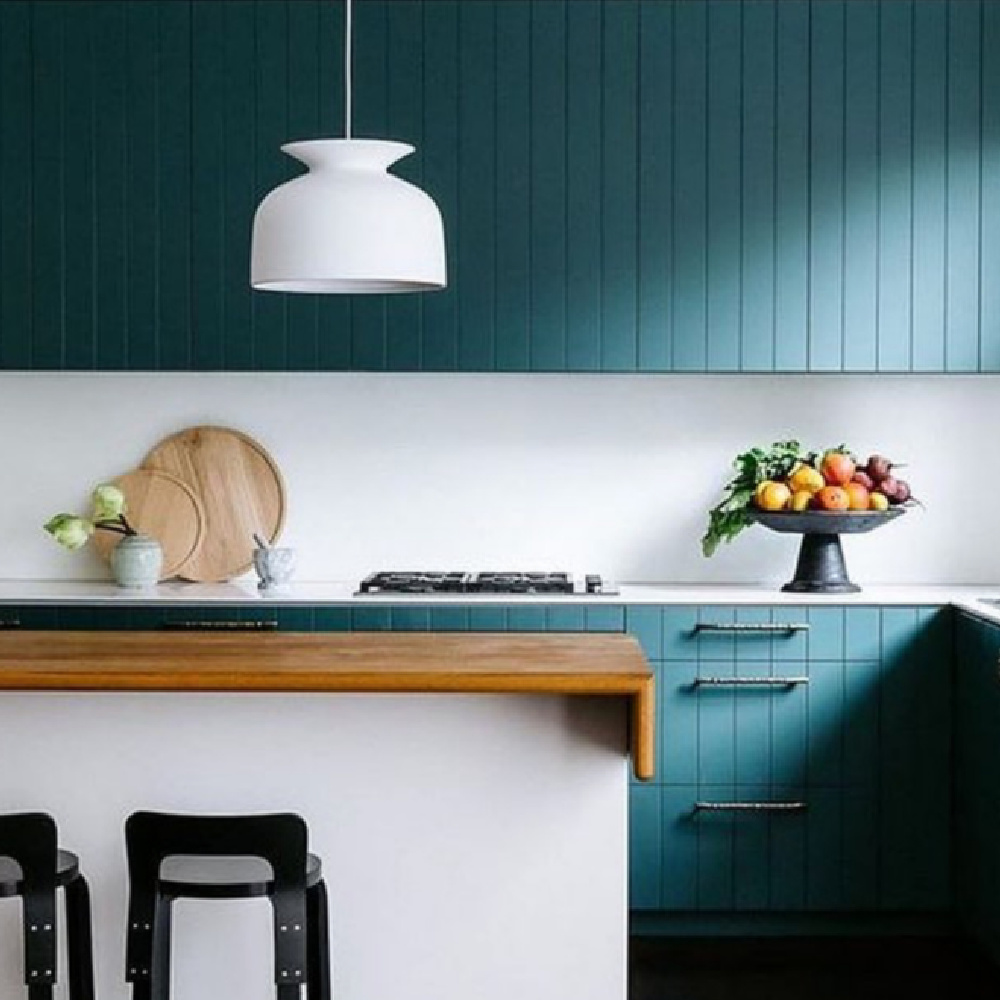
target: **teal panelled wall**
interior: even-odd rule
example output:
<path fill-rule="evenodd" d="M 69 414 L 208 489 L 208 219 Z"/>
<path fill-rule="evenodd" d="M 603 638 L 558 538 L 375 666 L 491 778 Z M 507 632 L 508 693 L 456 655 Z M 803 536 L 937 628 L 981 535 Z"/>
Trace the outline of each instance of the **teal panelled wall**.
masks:
<path fill-rule="evenodd" d="M 251 293 L 247 283 L 250 221 L 259 197 L 296 169 L 277 149 L 286 140 L 340 134 L 342 11 L 332 0 L 171 0 L 7 2 L 0 3 L 0 369 L 570 371 L 1000 371 L 1000 132 L 1000 4 L 970 0 L 475 0 L 358 0 L 355 23 L 356 134 L 411 140 L 418 148 L 398 169 L 436 197 L 446 221 L 452 283 L 444 293 L 395 297 L 309 297 Z"/>

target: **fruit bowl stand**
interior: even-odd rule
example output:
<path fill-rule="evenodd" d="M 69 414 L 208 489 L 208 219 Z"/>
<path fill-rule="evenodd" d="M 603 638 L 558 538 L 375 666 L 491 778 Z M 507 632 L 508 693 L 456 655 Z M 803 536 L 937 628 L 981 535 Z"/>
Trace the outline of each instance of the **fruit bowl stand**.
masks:
<path fill-rule="evenodd" d="M 780 589 L 787 592 L 831 594 L 856 593 L 862 589 L 849 580 L 839 535 L 867 533 L 899 517 L 906 511 L 901 504 L 884 511 L 810 511 L 798 512 L 754 510 L 750 519 L 776 532 L 802 534 L 802 540 L 794 577 Z"/>

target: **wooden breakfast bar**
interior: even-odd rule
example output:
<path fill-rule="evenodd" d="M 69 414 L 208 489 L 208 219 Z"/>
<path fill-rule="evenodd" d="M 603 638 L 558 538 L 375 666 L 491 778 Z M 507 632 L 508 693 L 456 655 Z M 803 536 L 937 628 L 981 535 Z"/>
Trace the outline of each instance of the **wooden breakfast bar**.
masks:
<path fill-rule="evenodd" d="M 99 993 L 110 1000 L 126 1000 L 121 951 L 125 882 L 120 830 L 125 815 L 138 808 L 221 813 L 294 810 L 309 821 L 313 848 L 323 856 L 331 892 L 331 934 L 336 990 L 343 996 L 407 996 L 416 999 L 624 1000 L 626 987 L 628 764 L 640 780 L 654 776 L 654 674 L 633 637 L 616 633 L 365 633 L 70 631 L 0 631 L 0 810 L 42 809 L 56 816 L 64 843 L 79 853 L 93 885 Z M 220 929 L 193 904 L 176 922 L 175 992 L 195 1000 L 230 995 L 256 1000 L 270 997 L 267 920 L 235 911 Z M 0 940 L 17 940 L 16 917 L 0 907 Z M 17 972 L 0 963 L 0 995 L 17 992 Z"/>
<path fill-rule="evenodd" d="M 624 634 L 386 633 L 317 634 L 313 633 L 210 634 L 206 633 L 13 631 L 0 634 L 0 690 L 154 691 L 380 693 L 550 694 L 625 698 L 629 706 L 631 756 L 636 777 L 646 781 L 653 776 L 655 752 L 654 677 L 635 639 Z"/>

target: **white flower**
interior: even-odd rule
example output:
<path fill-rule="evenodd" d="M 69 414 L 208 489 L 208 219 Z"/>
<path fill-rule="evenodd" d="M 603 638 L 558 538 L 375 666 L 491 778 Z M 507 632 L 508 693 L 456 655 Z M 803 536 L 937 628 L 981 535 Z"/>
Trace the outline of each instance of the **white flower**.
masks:
<path fill-rule="evenodd" d="M 94 506 L 93 511 L 93 518 L 94 522 L 117 520 L 125 511 L 125 498 L 123 492 L 117 487 L 111 484 L 100 484 L 94 490 L 92 496 Z"/>
<path fill-rule="evenodd" d="M 76 550 L 85 545 L 94 530 L 94 525 L 90 522 L 73 514 L 61 513 L 51 518 L 44 526 L 44 530 L 51 534 L 59 544 L 70 550 Z"/>

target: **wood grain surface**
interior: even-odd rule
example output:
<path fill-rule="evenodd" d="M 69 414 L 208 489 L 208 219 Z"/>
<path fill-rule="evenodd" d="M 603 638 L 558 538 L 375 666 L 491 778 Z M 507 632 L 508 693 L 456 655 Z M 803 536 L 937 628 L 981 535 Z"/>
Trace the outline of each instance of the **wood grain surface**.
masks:
<path fill-rule="evenodd" d="M 623 634 L 449 633 L 252 633 L 66 632 L 0 631 L 0 690 L 444 693 L 511 693 L 625 697 L 630 703 L 630 739 L 635 775 L 645 781 L 653 776 L 655 756 L 655 695 L 653 674 L 635 639 Z"/>
<path fill-rule="evenodd" d="M 261 445 L 242 432 L 222 427 L 198 426 L 180 431 L 157 444 L 143 460 L 142 467 L 169 472 L 187 483 L 199 497 L 204 508 L 206 525 L 201 548 L 186 564 L 181 575 L 183 579 L 196 582 L 219 582 L 244 574 L 252 567 L 252 554 L 255 546 L 252 536 L 255 532 L 272 543 L 277 540 L 285 520 L 286 498 L 282 476 L 273 459 Z"/>
<path fill-rule="evenodd" d="M 163 550 L 163 565 L 159 579 L 164 580 L 179 574 L 200 549 L 205 533 L 205 513 L 199 498 L 188 484 L 167 472 L 151 469 L 136 469 L 112 480 L 125 495 L 128 521 L 138 532 L 157 538 Z M 107 531 L 97 531 L 91 539 L 95 549 L 105 561 L 109 561 L 112 551 L 123 536 Z"/>

